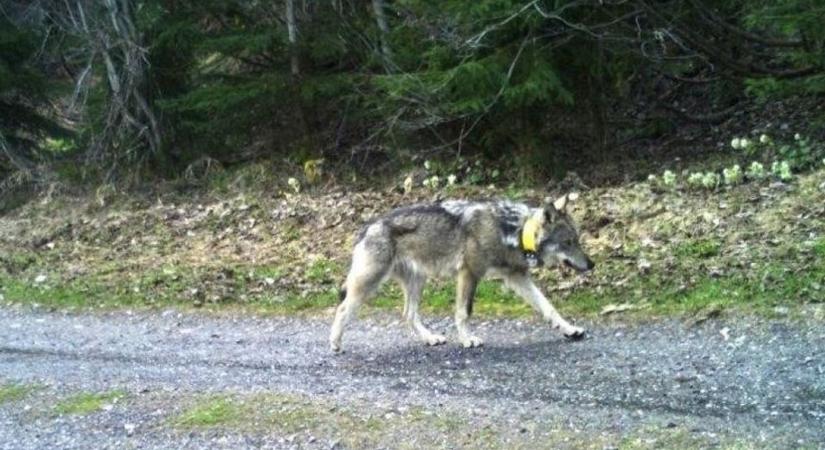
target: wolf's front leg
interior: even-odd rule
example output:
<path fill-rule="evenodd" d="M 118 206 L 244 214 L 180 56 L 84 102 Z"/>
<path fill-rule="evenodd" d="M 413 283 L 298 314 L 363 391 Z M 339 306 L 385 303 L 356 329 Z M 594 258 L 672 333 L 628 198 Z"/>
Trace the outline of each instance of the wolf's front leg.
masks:
<path fill-rule="evenodd" d="M 552 327 L 559 329 L 565 337 L 573 339 L 582 339 L 585 335 L 585 331 L 582 327 L 573 326 L 564 319 L 549 302 L 544 295 L 527 274 L 509 276 L 506 280 L 507 285 L 530 304 L 535 309 L 542 314 L 544 320 L 550 323 Z"/>
<path fill-rule="evenodd" d="M 459 342 L 466 348 L 483 346 L 483 340 L 471 334 L 467 322 L 472 312 L 473 302 L 478 279 L 470 272 L 466 270 L 461 270 L 458 275 L 456 289 L 456 306 L 455 319 Z"/>

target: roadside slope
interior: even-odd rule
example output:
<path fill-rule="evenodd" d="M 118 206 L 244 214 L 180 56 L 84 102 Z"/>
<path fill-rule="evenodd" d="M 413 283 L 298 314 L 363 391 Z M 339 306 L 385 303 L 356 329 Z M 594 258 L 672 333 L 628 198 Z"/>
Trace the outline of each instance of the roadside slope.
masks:
<path fill-rule="evenodd" d="M 395 206 L 447 197 L 477 198 L 502 196 L 501 190 L 462 186 L 435 193 L 418 188 L 407 196 L 395 190 L 348 192 L 339 189 L 305 194 L 246 192 L 232 197 L 197 194 L 179 195 L 172 193 L 94 199 L 59 197 L 47 202 L 33 202 L 0 218 L 0 293 L 6 301 L 39 303 L 62 307 L 197 305 L 208 306 L 232 305 L 284 313 L 306 310 L 316 312 L 337 303 L 335 291 L 346 273 L 353 235 L 363 222 Z M 566 314 L 596 314 L 608 305 L 628 303 L 645 315 L 732 309 L 784 314 L 798 306 L 825 302 L 825 169 L 795 177 L 791 183 L 752 182 L 714 192 L 658 188 L 647 183 L 583 190 L 571 212 L 580 225 L 583 243 L 600 267 L 586 276 L 551 270 L 536 271 L 542 285 Z M 479 292 L 479 313 L 484 316 L 530 315 L 529 308 L 495 284 L 485 284 Z M 449 313 L 453 287 L 436 285 L 426 293 L 425 307 Z M 397 305 L 400 292 L 389 285 L 374 303 L 379 306 Z M 531 190 L 512 190 L 508 196 L 536 202 L 548 193 Z"/>

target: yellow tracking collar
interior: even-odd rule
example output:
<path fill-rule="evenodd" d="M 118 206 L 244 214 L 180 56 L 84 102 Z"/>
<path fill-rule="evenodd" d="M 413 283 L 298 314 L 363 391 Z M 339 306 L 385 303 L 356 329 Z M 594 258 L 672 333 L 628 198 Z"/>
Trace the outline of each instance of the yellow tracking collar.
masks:
<path fill-rule="evenodd" d="M 521 239 L 523 249 L 527 251 L 534 252 L 537 250 L 537 243 L 539 240 L 539 234 L 541 230 L 543 217 L 537 214 L 532 216 L 526 220 L 522 228 Z"/>

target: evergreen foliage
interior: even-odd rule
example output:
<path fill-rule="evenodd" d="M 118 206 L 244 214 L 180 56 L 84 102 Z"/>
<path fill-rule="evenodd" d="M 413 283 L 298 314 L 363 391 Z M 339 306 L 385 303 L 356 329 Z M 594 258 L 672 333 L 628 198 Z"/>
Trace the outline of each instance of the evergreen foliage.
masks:
<path fill-rule="evenodd" d="M 505 149 L 530 162 L 555 160 L 560 146 L 577 146 L 593 152 L 602 151 L 614 130 L 610 115 L 622 104 L 642 103 L 665 83 L 700 89 L 707 105 L 721 111 L 748 95 L 767 100 L 801 94 L 825 95 L 825 6 L 819 0 L 730 0 L 704 3 L 700 0 L 651 1 L 517 0 L 389 0 L 366 2 L 348 0 L 259 2 L 243 0 L 126 0 L 135 31 L 133 35 L 148 69 L 135 83 L 160 123 L 153 127 L 143 123 L 153 116 L 138 101 L 120 122 L 111 122 L 112 103 L 124 100 L 112 94 L 111 70 L 104 58 L 83 58 L 114 43 L 94 41 L 108 25 L 106 14 L 89 15 L 86 33 L 78 33 L 78 8 L 94 9 L 97 3 L 88 0 L 62 6 L 47 1 L 26 3 L 27 11 L 39 8 L 43 21 L 14 20 L 15 14 L 0 15 L 0 131 L 10 143 L 35 147 L 45 136 L 59 131 L 38 106 L 67 94 L 49 89 L 53 76 L 37 68 L 44 61 L 61 61 L 70 75 L 90 86 L 83 119 L 77 126 L 85 141 L 76 150 L 82 154 L 107 125 L 130 126 L 134 131 L 106 142 L 114 155 L 145 144 L 143 130 L 162 129 L 162 145 L 153 145 L 155 160 L 177 174 L 203 156 L 229 163 L 262 157 L 329 158 L 345 162 L 364 147 L 449 152 L 467 151 L 494 155 Z M 291 43 L 285 5 L 293 3 L 298 38 Z M 128 75 L 129 56 L 118 56 L 111 63 Z M 672 128 L 653 122 L 638 124 L 664 134 Z M 123 159 L 134 164 L 147 159 Z"/>
<path fill-rule="evenodd" d="M 66 137 L 68 133 L 48 114 L 48 99 L 54 87 L 41 67 L 37 64 L 36 56 L 43 38 L 34 29 L 18 27 L 0 15 L 0 177 L 14 169 L 29 169 L 38 157 L 37 149 L 44 146 L 45 137 Z"/>

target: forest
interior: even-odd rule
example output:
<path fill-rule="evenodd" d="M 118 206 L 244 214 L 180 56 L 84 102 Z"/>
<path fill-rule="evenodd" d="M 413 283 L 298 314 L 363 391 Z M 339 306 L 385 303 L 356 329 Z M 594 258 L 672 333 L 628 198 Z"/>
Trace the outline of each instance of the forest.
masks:
<path fill-rule="evenodd" d="M 298 174 L 307 162 L 319 161 L 340 180 L 404 170 L 430 159 L 455 166 L 464 158 L 478 160 L 509 176 L 541 182 L 575 171 L 598 182 L 646 175 L 635 168 L 647 160 L 677 157 L 700 161 L 736 136 L 749 136 L 753 142 L 773 125 L 776 134 L 822 137 L 825 82 L 825 4 L 816 0 L 670 0 L 485 0 L 473 1 L 383 0 L 361 1 L 131 0 L 5 1 L 0 8 L 0 175 L 3 192 L 106 183 L 124 187 L 152 179 L 175 179 L 260 161 Z M 820 145 L 803 161 L 791 161 L 802 170 L 823 153 Z M 595 169 L 613 162 L 613 169 Z"/>

